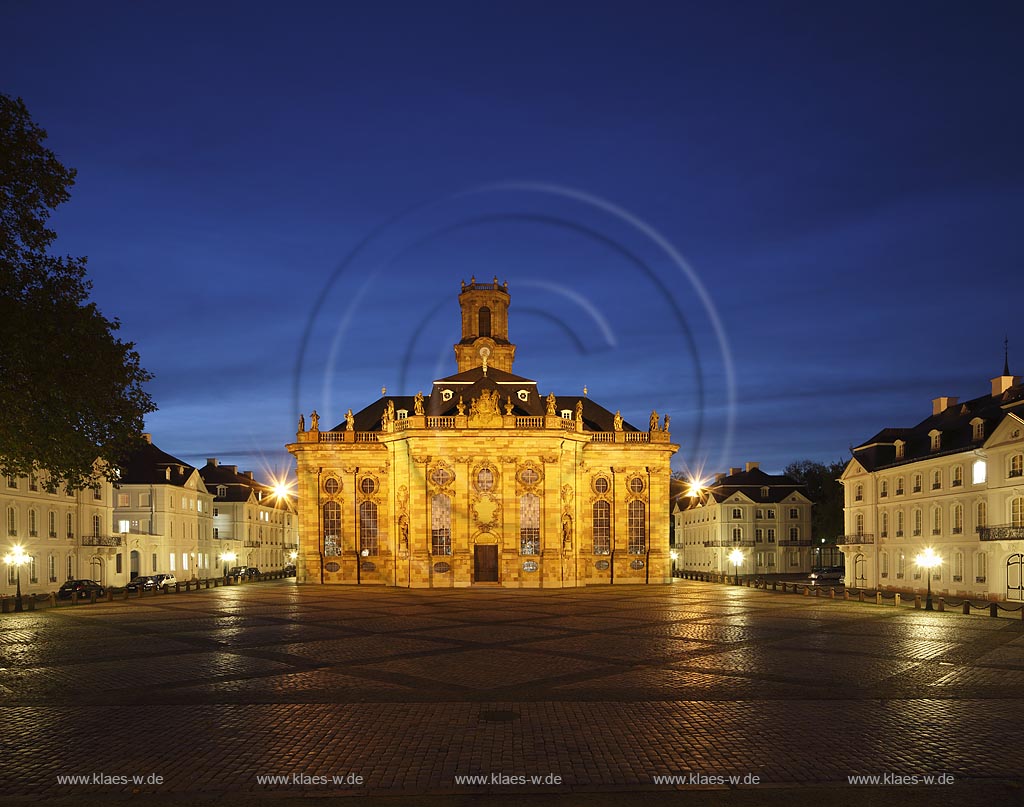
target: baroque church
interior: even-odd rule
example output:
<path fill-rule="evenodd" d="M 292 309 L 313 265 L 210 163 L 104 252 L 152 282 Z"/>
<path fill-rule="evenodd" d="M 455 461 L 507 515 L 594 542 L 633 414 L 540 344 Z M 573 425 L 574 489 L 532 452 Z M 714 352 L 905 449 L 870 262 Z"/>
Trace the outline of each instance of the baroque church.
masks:
<path fill-rule="evenodd" d="M 516 347 L 508 338 L 509 284 L 473 280 L 459 294 L 463 337 L 454 347 L 458 372 L 434 381 L 428 395 L 402 396 L 385 394 L 329 430 L 321 430 L 315 411 L 307 428 L 301 416 L 295 442 L 286 447 L 296 457 L 301 545 L 296 574 L 305 583 L 430 587 L 499 586 L 520 588 L 670 583 L 669 530 L 670 458 L 679 447 L 670 441 L 669 420 L 652 412 L 647 430 L 640 430 L 586 396 L 545 394 L 536 381 L 512 373 Z"/>

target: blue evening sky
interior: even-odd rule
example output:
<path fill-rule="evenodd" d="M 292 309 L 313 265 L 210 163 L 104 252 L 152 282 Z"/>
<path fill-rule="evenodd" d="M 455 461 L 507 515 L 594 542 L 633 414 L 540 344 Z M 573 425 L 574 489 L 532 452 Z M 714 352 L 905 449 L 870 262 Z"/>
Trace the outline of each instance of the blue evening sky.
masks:
<path fill-rule="evenodd" d="M 714 471 L 755 459 L 771 471 L 799 458 L 834 460 L 884 426 L 911 425 L 927 415 L 935 395 L 977 397 L 1002 368 L 1003 335 L 1009 335 L 1011 369 L 1024 373 L 1021 312 L 1024 260 L 1024 12 L 1018 3 L 258 3 L 19 3 L 1 2 L 0 91 L 23 98 L 61 160 L 79 171 L 72 199 L 54 218 L 61 252 L 88 256 L 95 300 L 140 350 L 159 409 L 146 423 L 161 448 L 196 464 L 212 456 L 259 471 L 287 468 L 298 412 L 317 409 L 328 428 L 381 393 L 412 394 L 454 370 L 460 280 L 500 277 L 512 294 L 510 336 L 518 345 L 515 371 L 562 395 L 583 392 L 643 428 L 652 408 L 672 416 L 673 437 L 682 447 L 673 465 Z"/>

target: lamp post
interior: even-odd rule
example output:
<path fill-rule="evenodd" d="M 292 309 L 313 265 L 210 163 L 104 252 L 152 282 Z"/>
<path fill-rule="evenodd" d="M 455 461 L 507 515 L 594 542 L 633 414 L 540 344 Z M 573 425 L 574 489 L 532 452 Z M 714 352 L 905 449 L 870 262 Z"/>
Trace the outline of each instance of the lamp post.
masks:
<path fill-rule="evenodd" d="M 12 547 L 12 551 L 6 554 L 2 559 L 6 565 L 15 567 L 16 581 L 16 589 L 15 612 L 23 612 L 23 604 L 22 593 L 20 583 L 20 567 L 30 560 L 29 556 L 24 553 L 23 548 L 20 544 Z"/>
<path fill-rule="evenodd" d="M 728 556 L 729 561 L 735 566 L 735 573 L 734 584 L 739 586 L 738 567 L 744 562 L 744 555 L 742 551 L 738 549 L 734 549 Z"/>
<path fill-rule="evenodd" d="M 237 560 L 237 556 L 235 552 L 231 551 L 228 551 L 221 553 L 220 558 L 224 565 L 224 577 L 227 578 L 229 565 L 233 563 Z"/>
<path fill-rule="evenodd" d="M 927 590 L 925 611 L 933 611 L 933 606 L 931 588 L 931 569 L 936 566 L 942 564 L 942 559 L 931 547 L 927 547 L 915 557 L 915 562 L 919 567 L 923 568 L 927 577 Z"/>
<path fill-rule="evenodd" d="M 671 569 L 673 578 L 676 570 L 676 563 L 678 559 L 678 552 L 674 549 L 670 551 Z"/>

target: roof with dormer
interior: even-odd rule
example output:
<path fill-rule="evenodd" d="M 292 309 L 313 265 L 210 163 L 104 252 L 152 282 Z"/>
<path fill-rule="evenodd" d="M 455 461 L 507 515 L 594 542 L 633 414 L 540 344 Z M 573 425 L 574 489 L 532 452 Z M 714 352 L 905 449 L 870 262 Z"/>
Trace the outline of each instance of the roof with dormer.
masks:
<path fill-rule="evenodd" d="M 881 469 L 915 462 L 925 458 L 968 451 L 980 446 L 1011 411 L 1024 417 L 1024 384 L 1016 383 L 997 396 L 986 395 L 964 402 L 954 403 L 941 412 L 927 417 L 915 426 L 906 428 L 885 428 L 853 450 L 853 457 L 869 472 Z M 932 448 L 932 432 L 939 432 L 940 444 L 937 450 Z M 980 438 L 975 437 L 974 424 L 980 421 L 984 425 Z M 897 459 L 896 442 L 903 441 L 903 457 Z"/>
<path fill-rule="evenodd" d="M 679 507 L 684 510 L 726 501 L 738 493 L 755 504 L 780 504 L 796 493 L 808 501 L 806 485 L 800 483 L 786 475 L 770 475 L 758 468 L 754 468 L 724 476 L 704 488 L 701 495 L 678 499 Z"/>
<path fill-rule="evenodd" d="M 182 487 L 186 485 L 191 476 L 197 469 L 186 462 L 163 451 L 149 441 L 142 443 L 121 466 L 119 484 L 170 484 Z"/>

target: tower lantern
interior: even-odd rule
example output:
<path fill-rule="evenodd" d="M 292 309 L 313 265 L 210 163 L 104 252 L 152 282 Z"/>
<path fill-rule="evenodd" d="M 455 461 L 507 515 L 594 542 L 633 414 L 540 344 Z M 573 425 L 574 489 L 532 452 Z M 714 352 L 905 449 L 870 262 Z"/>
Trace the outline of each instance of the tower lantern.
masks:
<path fill-rule="evenodd" d="M 516 346 L 508 341 L 508 311 L 510 299 L 507 282 L 500 285 L 496 276 L 491 282 L 477 282 L 474 276 L 468 284 L 463 283 L 459 297 L 462 319 L 462 339 L 454 346 L 459 373 L 485 365 L 511 373 Z"/>

